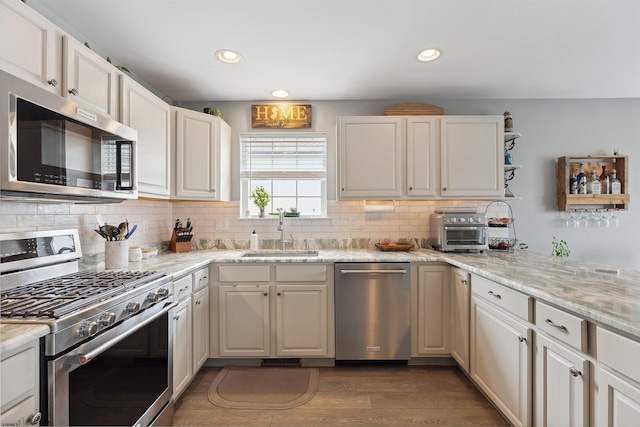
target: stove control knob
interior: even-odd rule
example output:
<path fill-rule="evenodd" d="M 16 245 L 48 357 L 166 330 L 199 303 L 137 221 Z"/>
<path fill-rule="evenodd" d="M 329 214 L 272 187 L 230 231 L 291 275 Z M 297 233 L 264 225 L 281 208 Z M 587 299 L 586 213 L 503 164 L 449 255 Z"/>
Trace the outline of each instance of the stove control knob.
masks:
<path fill-rule="evenodd" d="M 169 290 L 166 288 L 161 288 L 157 290 L 157 294 L 160 298 L 164 298 L 168 296 L 169 294 Z"/>
<path fill-rule="evenodd" d="M 103 327 L 108 327 L 114 324 L 116 319 L 116 317 L 114 313 L 103 313 L 98 319 L 98 326 Z"/>
<path fill-rule="evenodd" d="M 98 326 L 96 322 L 92 322 L 86 321 L 88 322 L 83 322 L 80 326 L 77 331 L 77 336 L 80 337 L 88 337 L 92 336 L 96 334 L 98 329 Z"/>
<path fill-rule="evenodd" d="M 450 221 L 451 223 L 455 223 L 457 222 L 457 218 L 453 217 L 451 219 L 450 217 Z"/>
<path fill-rule="evenodd" d="M 466 222 L 466 218 L 462 217 L 459 219 L 460 223 L 464 223 Z"/>
<path fill-rule="evenodd" d="M 131 302 L 127 304 L 125 308 L 125 314 L 133 314 L 137 313 L 140 309 L 140 303 L 136 302 Z"/>
<path fill-rule="evenodd" d="M 145 302 L 152 303 L 154 303 L 158 301 L 159 297 L 158 293 L 154 292 L 150 292 L 147 296 Z"/>

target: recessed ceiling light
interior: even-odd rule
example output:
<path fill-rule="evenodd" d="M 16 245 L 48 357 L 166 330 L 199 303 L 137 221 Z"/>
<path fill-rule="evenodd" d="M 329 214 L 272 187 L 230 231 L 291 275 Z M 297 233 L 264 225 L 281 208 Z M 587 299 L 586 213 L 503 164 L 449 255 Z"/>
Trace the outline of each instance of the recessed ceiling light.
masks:
<path fill-rule="evenodd" d="M 223 62 L 232 64 L 236 63 L 240 61 L 241 57 L 239 53 L 232 50 L 224 49 L 225 50 L 220 50 L 216 52 L 216 56 L 219 60 Z"/>
<path fill-rule="evenodd" d="M 289 96 L 289 93 L 285 90 L 279 89 L 277 90 L 273 90 L 272 93 L 273 96 L 279 98 L 284 98 Z"/>
<path fill-rule="evenodd" d="M 420 52 L 418 56 L 418 60 L 424 62 L 432 61 L 433 60 L 437 59 L 440 55 L 441 52 L 438 49 L 434 48 L 429 48 Z"/>

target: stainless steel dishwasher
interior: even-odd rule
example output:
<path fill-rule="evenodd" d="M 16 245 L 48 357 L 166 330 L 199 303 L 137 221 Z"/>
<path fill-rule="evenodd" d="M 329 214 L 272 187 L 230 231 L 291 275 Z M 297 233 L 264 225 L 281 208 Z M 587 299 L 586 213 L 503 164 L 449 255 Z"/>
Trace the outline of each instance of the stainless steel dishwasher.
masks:
<path fill-rule="evenodd" d="M 408 360 L 410 356 L 410 274 L 409 263 L 335 263 L 335 270 L 336 360 Z"/>

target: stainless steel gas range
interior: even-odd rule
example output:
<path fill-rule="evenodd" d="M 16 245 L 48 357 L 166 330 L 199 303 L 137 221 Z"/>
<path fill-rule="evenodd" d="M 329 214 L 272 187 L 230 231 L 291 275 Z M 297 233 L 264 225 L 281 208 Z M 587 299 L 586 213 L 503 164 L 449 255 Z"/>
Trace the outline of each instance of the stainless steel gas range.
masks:
<path fill-rule="evenodd" d="M 0 235 L 0 282 L 1 286 L 0 319 L 1 323 L 47 324 L 51 332 L 41 340 L 41 397 L 42 425 L 171 425 L 173 415 L 172 388 L 172 330 L 170 326 L 174 308 L 172 279 L 164 273 L 117 271 L 79 272 L 78 261 L 82 255 L 77 230 L 15 233 Z"/>

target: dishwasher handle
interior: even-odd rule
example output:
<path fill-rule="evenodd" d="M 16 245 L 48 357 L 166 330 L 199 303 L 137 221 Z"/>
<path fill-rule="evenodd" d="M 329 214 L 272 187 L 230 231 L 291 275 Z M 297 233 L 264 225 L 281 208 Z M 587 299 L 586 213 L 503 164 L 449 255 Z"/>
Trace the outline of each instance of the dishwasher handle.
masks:
<path fill-rule="evenodd" d="M 354 269 L 342 269 L 340 274 L 369 274 L 373 273 L 392 274 L 406 274 L 408 270 L 404 269 L 382 269 L 374 270 Z"/>

